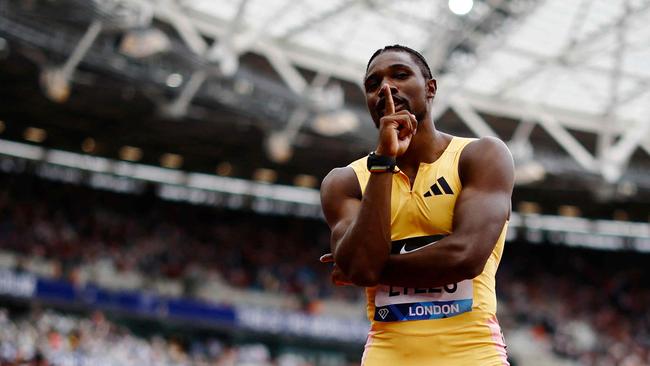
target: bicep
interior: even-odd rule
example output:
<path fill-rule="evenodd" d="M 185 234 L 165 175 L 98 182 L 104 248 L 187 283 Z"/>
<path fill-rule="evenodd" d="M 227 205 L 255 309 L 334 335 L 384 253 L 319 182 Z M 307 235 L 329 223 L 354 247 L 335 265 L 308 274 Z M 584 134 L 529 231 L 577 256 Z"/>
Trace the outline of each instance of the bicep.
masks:
<path fill-rule="evenodd" d="M 454 233 L 460 235 L 474 236 L 483 241 L 494 244 L 500 234 L 504 224 L 508 218 L 510 210 L 510 198 L 508 194 L 504 192 L 494 191 L 486 191 L 476 187 L 466 187 L 459 197 L 456 206 L 454 214 Z"/>
<path fill-rule="evenodd" d="M 330 228 L 332 233 L 331 238 L 331 245 L 333 252 L 338 242 L 343 236 L 349 227 L 354 221 L 357 216 L 361 206 L 361 191 L 354 171 L 350 168 L 338 168 L 329 173 L 323 181 L 321 188 L 321 204 L 326 221 Z"/>
<path fill-rule="evenodd" d="M 511 155 L 503 142 L 493 139 L 482 139 L 466 147 L 467 155 L 462 157 L 461 165 L 463 181 L 463 188 L 457 200 L 454 212 L 454 233 L 466 237 L 469 242 L 474 244 L 470 250 L 478 256 L 487 259 L 500 235 L 504 225 L 509 216 L 511 207 L 511 197 L 514 179 L 514 169 Z"/>

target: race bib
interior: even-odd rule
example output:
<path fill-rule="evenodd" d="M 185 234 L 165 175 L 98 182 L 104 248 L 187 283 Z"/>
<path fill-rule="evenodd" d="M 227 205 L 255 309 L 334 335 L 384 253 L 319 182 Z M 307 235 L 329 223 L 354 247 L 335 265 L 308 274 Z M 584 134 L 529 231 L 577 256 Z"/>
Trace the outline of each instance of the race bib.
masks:
<path fill-rule="evenodd" d="M 377 286 L 375 297 L 375 311 L 374 320 L 385 322 L 436 319 L 452 317 L 472 310 L 473 298 L 473 285 L 471 279 L 435 288 L 416 288 L 381 285 Z M 445 236 L 440 235 L 436 236 L 420 237 L 396 241 L 392 242 L 392 254 L 403 254 L 418 250 L 428 245 L 432 245 Z"/>

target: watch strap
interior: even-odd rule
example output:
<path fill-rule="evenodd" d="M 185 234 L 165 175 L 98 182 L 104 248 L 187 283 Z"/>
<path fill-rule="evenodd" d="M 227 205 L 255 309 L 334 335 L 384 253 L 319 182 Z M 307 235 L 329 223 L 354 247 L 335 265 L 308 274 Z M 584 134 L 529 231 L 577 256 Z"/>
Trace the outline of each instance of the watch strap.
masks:
<path fill-rule="evenodd" d="M 383 173 L 388 172 L 395 173 L 399 172 L 399 168 L 397 168 L 396 160 L 394 157 L 379 155 L 373 151 L 368 155 L 367 164 L 367 169 L 372 173 Z"/>

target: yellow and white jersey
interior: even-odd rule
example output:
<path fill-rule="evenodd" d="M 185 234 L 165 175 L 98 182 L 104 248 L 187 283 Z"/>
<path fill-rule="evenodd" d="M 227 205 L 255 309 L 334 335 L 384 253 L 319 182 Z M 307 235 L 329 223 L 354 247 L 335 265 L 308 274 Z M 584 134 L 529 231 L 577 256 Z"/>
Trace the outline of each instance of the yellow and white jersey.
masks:
<path fill-rule="evenodd" d="M 371 325 L 363 357 L 362 364 L 367 366 L 382 365 L 508 365 L 505 346 L 496 314 L 495 276 L 503 250 L 507 226 L 506 221 L 500 236 L 481 274 L 473 279 L 450 284 L 437 288 L 410 288 L 382 285 L 366 289 L 368 315 Z M 462 150 L 472 139 L 454 137 L 438 160 L 429 164 L 421 163 L 412 190 L 408 176 L 401 172 L 393 175 L 391 199 L 391 237 L 393 254 L 403 254 L 420 248 L 452 233 L 452 223 L 456 199 L 462 188 L 458 172 L 459 161 Z M 370 175 L 366 167 L 366 157 L 350 163 L 364 192 Z"/>

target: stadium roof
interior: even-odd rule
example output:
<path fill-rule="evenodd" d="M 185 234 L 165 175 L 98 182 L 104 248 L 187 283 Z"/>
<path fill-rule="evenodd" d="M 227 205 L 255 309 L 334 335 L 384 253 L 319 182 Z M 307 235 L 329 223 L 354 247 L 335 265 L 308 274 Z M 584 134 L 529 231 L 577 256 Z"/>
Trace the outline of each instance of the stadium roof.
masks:
<path fill-rule="evenodd" d="M 263 49 L 270 42 L 299 62 L 303 60 L 313 68 L 358 81 L 370 53 L 384 45 L 398 43 L 408 45 L 421 51 L 438 71 L 446 65 L 445 71 L 465 80 L 463 85 L 465 89 L 483 94 L 592 114 L 627 119 L 638 119 L 645 114 L 650 80 L 650 22 L 650 1 L 573 0 L 523 1 L 494 1 L 477 2 L 471 12 L 464 16 L 454 15 L 443 1 L 434 2 L 425 0 L 385 1 L 338 0 L 332 1 L 266 1 L 244 0 L 229 2 L 197 0 L 182 2 L 184 11 L 189 14 L 196 12 L 215 18 L 218 24 L 228 24 L 237 31 L 233 33 L 234 42 L 251 42 L 250 35 L 256 35 Z M 335 61 L 329 65 L 321 65 L 311 58 Z"/>
<path fill-rule="evenodd" d="M 440 83 L 434 115 L 445 123 L 456 118 L 475 136 L 496 135 L 508 142 L 519 166 L 544 159 L 537 149 L 540 134 L 571 161 L 573 171 L 597 175 L 612 183 L 634 178 L 649 180 L 646 173 L 630 169 L 630 158 L 641 156 L 645 163 L 650 152 L 650 66 L 650 0 L 609 1 L 605 0 L 474 0 L 472 9 L 463 16 L 450 11 L 455 6 L 472 0 L 433 1 L 425 0 L 302 0 L 249 0 L 227 1 L 203 0 L 50 0 L 25 3 L 1 2 L 0 35 L 49 51 L 42 80 L 47 93 L 56 82 L 70 82 L 77 66 L 89 65 L 113 74 L 117 73 L 144 89 L 153 83 L 160 90 L 161 110 L 172 116 L 188 116 L 188 107 L 206 106 L 205 100 L 245 113 L 253 110 L 263 118 L 267 149 L 286 153 L 287 145 L 297 145 L 301 133 L 306 130 L 328 137 L 344 139 L 346 131 L 361 142 L 369 143 L 362 123 L 355 127 L 354 116 L 365 118 L 358 87 L 355 94 L 348 89 L 360 83 L 369 54 L 382 46 L 399 42 L 423 52 Z M 543 164 L 548 172 L 562 174 L 562 161 L 555 159 L 553 164 Z M 488 115 L 515 122 L 506 131 Z M 118 48 L 108 34 L 122 33 Z M 50 65 L 62 57 L 68 58 L 52 71 Z M 338 118 L 322 119 L 325 129 L 318 126 L 319 115 Z M 159 31 L 144 37 L 143 29 Z M 269 83 L 271 73 L 279 83 Z"/>
<path fill-rule="evenodd" d="M 243 0 L 236 2 L 182 1 L 175 10 L 168 1 L 154 1 L 161 16 L 166 17 L 179 28 L 183 18 L 199 20 L 193 24 L 203 31 L 212 31 L 239 53 L 248 47 L 267 55 L 289 86 L 298 91 L 305 83 L 289 69 L 291 65 L 297 65 L 358 83 L 369 54 L 387 44 L 402 43 L 420 50 L 431 63 L 442 84 L 440 112 L 449 107 L 455 110 L 477 135 L 495 134 L 475 112 L 482 111 L 506 115 L 539 124 L 587 171 L 598 172 L 612 182 L 619 178 L 629 157 L 639 145 L 650 154 L 650 66 L 650 1 L 635 0 L 621 1 L 593 0 L 502 1 L 496 0 L 476 1 L 472 10 L 463 16 L 452 13 L 445 2 L 420 0 L 404 1 L 363 0 L 311 1 L 270 1 Z M 577 142 L 563 127 L 594 132 L 599 135 L 598 151 L 593 155 Z M 192 36 L 184 37 L 191 44 Z"/>

